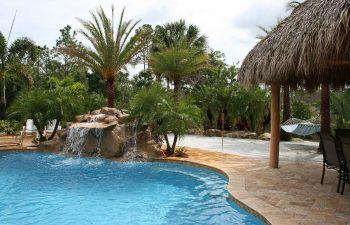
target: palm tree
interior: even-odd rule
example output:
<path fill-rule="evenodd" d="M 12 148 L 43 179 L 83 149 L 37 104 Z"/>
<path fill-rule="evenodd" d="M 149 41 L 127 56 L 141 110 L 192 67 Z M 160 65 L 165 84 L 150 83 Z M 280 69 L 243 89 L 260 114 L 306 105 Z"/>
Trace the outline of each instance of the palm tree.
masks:
<path fill-rule="evenodd" d="M 0 31 L 0 78 L 1 82 L 0 87 L 1 91 L 0 92 L 0 118 L 4 120 L 6 113 L 6 92 L 5 79 L 7 73 L 11 73 L 25 77 L 31 87 L 33 84 L 32 71 L 32 67 L 34 63 L 39 57 L 39 49 L 31 39 L 25 38 L 17 38 L 8 48 L 8 43 L 3 35 Z"/>
<path fill-rule="evenodd" d="M 148 123 L 152 128 L 152 133 L 155 135 L 159 135 L 163 136 L 167 147 L 167 154 L 171 155 L 174 153 L 178 139 L 185 134 L 188 129 L 200 127 L 200 109 L 190 102 L 184 99 L 178 102 L 174 101 L 160 84 L 157 83 L 148 89 L 141 90 L 137 95 L 135 95 L 131 103 L 131 112 L 130 117 L 138 122 L 138 126 L 142 126 L 144 123 Z M 171 144 L 168 135 L 171 133 L 175 135 L 173 141 Z"/>
<path fill-rule="evenodd" d="M 158 52 L 162 50 L 178 48 L 188 48 L 192 49 L 194 48 L 202 52 L 202 53 L 206 52 L 207 44 L 207 38 L 203 35 L 201 35 L 198 27 L 192 24 L 186 25 L 186 22 L 183 20 L 178 20 L 180 21 L 165 24 L 161 26 L 156 26 L 154 33 L 152 47 L 152 53 Z M 158 71 L 154 71 L 156 75 L 158 81 L 160 81 L 162 73 Z M 169 79 L 167 76 L 166 78 L 169 84 Z"/>
<path fill-rule="evenodd" d="M 176 99 L 178 99 L 181 86 L 181 82 L 187 77 L 207 67 L 208 55 L 204 53 L 199 50 L 185 47 L 181 47 L 177 48 L 173 47 L 173 48 L 166 49 L 156 52 L 152 54 L 150 62 L 153 69 L 155 73 L 164 74 L 169 80 L 173 81 L 174 87 L 174 94 Z"/>
<path fill-rule="evenodd" d="M 108 107 L 114 107 L 115 93 L 115 78 L 132 60 L 142 49 L 147 44 L 146 37 L 150 35 L 146 32 L 136 32 L 136 34 L 132 36 L 132 32 L 140 21 L 133 22 L 132 20 L 124 21 L 124 16 L 125 8 L 122 10 L 116 30 L 114 27 L 114 8 L 112 5 L 112 19 L 108 18 L 105 12 L 101 7 L 94 12 L 91 12 L 92 21 L 90 21 L 79 19 L 84 29 L 77 31 L 81 34 L 89 41 L 92 46 L 92 48 L 85 46 L 78 48 L 62 48 L 61 51 L 81 59 L 85 65 L 102 76 L 107 82 Z"/>

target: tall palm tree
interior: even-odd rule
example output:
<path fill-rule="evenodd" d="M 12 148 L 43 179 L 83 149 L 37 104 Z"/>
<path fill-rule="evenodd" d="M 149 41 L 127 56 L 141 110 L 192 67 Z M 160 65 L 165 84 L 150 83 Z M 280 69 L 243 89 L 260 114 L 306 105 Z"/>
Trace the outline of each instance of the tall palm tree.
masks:
<path fill-rule="evenodd" d="M 114 8 L 112 5 L 112 18 L 108 18 L 105 12 L 101 7 L 94 12 L 90 12 L 93 21 L 89 21 L 80 19 L 79 20 L 84 28 L 78 31 L 81 34 L 89 41 L 92 46 L 92 48 L 85 46 L 78 48 L 62 48 L 61 51 L 81 59 L 84 64 L 102 76 L 107 82 L 108 107 L 114 107 L 115 93 L 115 79 L 121 70 L 125 69 L 126 65 L 130 63 L 137 54 L 139 54 L 143 47 L 147 44 L 146 37 L 150 35 L 146 32 L 136 32 L 132 37 L 132 32 L 140 21 L 140 20 L 134 22 L 131 20 L 124 21 L 124 17 L 125 7 L 122 11 L 116 29 L 114 26 Z"/>
<path fill-rule="evenodd" d="M 207 39 L 204 35 L 200 35 L 199 27 L 191 24 L 187 26 L 186 22 L 183 20 L 165 24 L 162 26 L 156 26 L 153 41 L 153 45 L 150 63 L 152 68 L 159 80 L 162 74 L 168 81 L 172 81 L 174 85 L 174 92 L 177 99 L 178 97 L 183 79 L 197 72 L 207 66 L 208 56 L 206 53 L 207 47 Z"/>
<path fill-rule="evenodd" d="M 19 38 L 12 42 L 8 48 L 8 43 L 3 35 L 0 31 L 0 78 L 1 82 L 0 87 L 1 91 L 0 92 L 0 118 L 4 120 L 6 113 L 6 92 L 5 79 L 7 73 L 12 73 L 24 77 L 28 82 L 29 86 L 33 85 L 32 71 L 32 67 L 38 58 L 39 56 L 39 49 L 31 39 L 25 38 Z"/>

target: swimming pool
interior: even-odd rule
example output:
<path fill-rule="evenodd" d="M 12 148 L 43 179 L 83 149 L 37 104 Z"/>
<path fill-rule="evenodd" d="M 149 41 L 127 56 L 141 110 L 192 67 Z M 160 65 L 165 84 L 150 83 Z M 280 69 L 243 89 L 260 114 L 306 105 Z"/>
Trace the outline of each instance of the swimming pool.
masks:
<path fill-rule="evenodd" d="M 254 216 L 248 213 L 230 200 L 226 189 L 227 179 L 222 175 L 208 170 L 180 164 L 166 163 L 117 163 L 112 161 L 92 158 L 72 158 L 44 153 L 9 153 L 0 153 L 0 224 L 30 225 L 49 224 L 69 225 L 76 224 L 90 224 L 155 225 L 168 225 L 177 224 L 181 225 L 216 224 L 265 224 Z"/>

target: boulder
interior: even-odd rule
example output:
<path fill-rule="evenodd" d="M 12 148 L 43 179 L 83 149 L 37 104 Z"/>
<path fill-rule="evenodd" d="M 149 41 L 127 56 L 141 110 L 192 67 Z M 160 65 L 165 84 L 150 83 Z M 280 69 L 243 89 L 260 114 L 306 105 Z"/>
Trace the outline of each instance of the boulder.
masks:
<path fill-rule="evenodd" d="M 107 118 L 107 115 L 105 114 L 99 114 L 97 115 L 92 115 L 88 117 L 87 122 L 104 122 L 105 118 Z"/>
<path fill-rule="evenodd" d="M 242 136 L 242 138 L 247 139 L 257 139 L 258 137 L 258 135 L 256 133 L 252 132 L 245 132 Z"/>
<path fill-rule="evenodd" d="M 269 133 L 264 133 L 260 135 L 259 138 L 261 140 L 270 140 L 271 138 L 271 134 Z"/>
<path fill-rule="evenodd" d="M 91 115 L 97 115 L 101 114 L 101 109 L 97 109 L 99 110 L 95 110 L 91 112 Z"/>
<path fill-rule="evenodd" d="M 103 107 L 100 112 L 101 114 L 112 115 L 116 116 L 117 115 L 121 113 L 121 111 L 115 108 L 113 108 Z"/>
<path fill-rule="evenodd" d="M 115 122 L 118 120 L 116 116 L 110 115 L 108 116 L 104 119 L 105 124 L 106 123 L 110 123 Z"/>
<path fill-rule="evenodd" d="M 220 137 L 222 136 L 222 131 L 215 129 L 209 129 L 205 131 L 204 134 L 205 135 L 211 137 L 215 136 Z"/>
<path fill-rule="evenodd" d="M 148 128 L 147 130 L 138 132 L 137 137 L 137 143 L 138 145 L 142 145 L 149 142 L 149 141 L 153 140 L 152 138 L 152 134 L 150 130 Z"/>
<path fill-rule="evenodd" d="M 194 135 L 203 135 L 204 133 L 204 131 L 203 130 L 195 129 L 189 129 L 187 132 L 187 134 Z"/>
<path fill-rule="evenodd" d="M 64 141 L 61 140 L 57 138 L 55 138 L 55 139 L 43 142 L 42 142 L 38 145 L 38 149 L 36 149 L 40 152 L 51 152 L 58 153 L 62 151 L 64 146 Z"/>
<path fill-rule="evenodd" d="M 85 114 L 83 115 L 78 115 L 75 117 L 75 121 L 78 122 L 86 122 L 88 119 L 90 115 L 89 114 Z"/>
<path fill-rule="evenodd" d="M 126 123 L 128 121 L 129 115 L 129 114 L 121 112 L 122 113 L 118 114 L 118 122 L 124 124 L 122 123 Z"/>
<path fill-rule="evenodd" d="M 120 157 L 124 152 L 125 145 L 127 144 L 128 140 L 125 130 L 125 126 L 121 125 L 122 126 L 116 126 L 112 129 L 105 129 L 101 140 L 101 156 L 104 157 L 108 158 L 115 157 Z"/>

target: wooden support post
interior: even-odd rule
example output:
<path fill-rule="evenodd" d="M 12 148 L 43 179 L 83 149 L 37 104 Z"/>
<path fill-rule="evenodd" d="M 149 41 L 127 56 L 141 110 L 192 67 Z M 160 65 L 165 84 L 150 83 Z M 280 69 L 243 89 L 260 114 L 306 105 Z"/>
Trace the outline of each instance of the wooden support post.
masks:
<path fill-rule="evenodd" d="M 280 84 L 274 82 L 271 86 L 271 130 L 270 151 L 270 163 L 269 163 L 271 168 L 278 168 L 279 160 L 279 152 L 280 130 Z"/>

